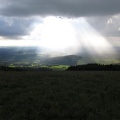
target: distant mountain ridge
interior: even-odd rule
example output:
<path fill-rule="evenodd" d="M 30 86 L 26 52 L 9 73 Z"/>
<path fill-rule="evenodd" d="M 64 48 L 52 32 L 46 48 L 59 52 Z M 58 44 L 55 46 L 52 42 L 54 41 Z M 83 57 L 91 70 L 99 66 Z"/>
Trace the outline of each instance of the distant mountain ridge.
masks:
<path fill-rule="evenodd" d="M 22 48 L 24 49 L 16 48 L 0 48 L 0 63 L 3 64 L 3 63 L 8 64 L 14 63 L 15 64 L 26 64 L 26 63 L 30 64 L 34 63 L 44 65 L 60 65 L 58 64 L 62 65 L 60 64 L 65 65 L 76 65 L 77 61 L 82 58 L 80 57 L 82 56 L 73 55 L 61 56 L 55 57 L 51 57 L 45 54 L 38 54 L 36 48 L 27 48 L 29 49 Z"/>
<path fill-rule="evenodd" d="M 76 65 L 77 61 L 82 58 L 80 57 L 82 56 L 72 55 L 66 55 L 68 56 L 63 56 L 51 58 L 48 58 L 46 63 L 54 65 L 56 64 L 59 65 L 59 64 L 66 65 Z"/>
<path fill-rule="evenodd" d="M 96 56 L 92 57 L 88 54 L 84 53 L 77 55 L 63 55 L 63 56 L 56 53 L 54 54 L 53 52 L 54 57 L 51 56 L 46 54 L 41 54 L 39 53 L 37 48 L 33 47 L 27 47 L 29 48 L 23 47 L 2 47 L 4 48 L 0 48 L 0 65 L 11 65 L 11 64 L 23 66 L 32 66 L 49 65 L 70 65 L 68 66 L 74 65 L 78 65 L 90 63 L 113 64 L 119 64 L 120 62 L 120 55 L 118 55 L 115 57 L 114 58 L 110 52 L 107 57 L 104 55 L 100 57 Z M 120 50 L 119 48 L 116 49 Z"/>

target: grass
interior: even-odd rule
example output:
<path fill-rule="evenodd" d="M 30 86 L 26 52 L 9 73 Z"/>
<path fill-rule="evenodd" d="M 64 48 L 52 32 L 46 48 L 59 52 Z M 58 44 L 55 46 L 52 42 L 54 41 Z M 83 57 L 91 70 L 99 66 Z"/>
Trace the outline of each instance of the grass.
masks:
<path fill-rule="evenodd" d="M 82 72 L 62 71 L 40 72 L 26 72 L 28 71 L 21 72 L 5 71 L 7 72 L 0 71 L 0 120 L 120 120 L 120 77 L 119 79 L 120 72 L 106 72 L 102 71 L 98 72 L 93 72 L 88 71 Z"/>
<path fill-rule="evenodd" d="M 52 66 L 47 65 L 49 66 L 45 65 L 40 66 L 44 68 L 49 68 L 55 71 L 63 71 L 65 70 L 70 66 L 66 65 L 50 65 Z"/>
<path fill-rule="evenodd" d="M 65 70 L 70 66 L 66 65 L 58 65 L 50 67 L 54 70 Z"/>

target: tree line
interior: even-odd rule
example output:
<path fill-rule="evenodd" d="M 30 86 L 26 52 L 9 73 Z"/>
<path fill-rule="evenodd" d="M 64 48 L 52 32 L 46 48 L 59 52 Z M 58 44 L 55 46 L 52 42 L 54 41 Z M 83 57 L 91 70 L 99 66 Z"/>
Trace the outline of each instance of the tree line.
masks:
<path fill-rule="evenodd" d="M 87 64 L 85 65 L 81 65 L 71 66 L 67 68 L 67 71 L 120 71 L 120 65 L 118 64 L 119 65 L 115 64 L 106 65 L 96 64 Z"/>

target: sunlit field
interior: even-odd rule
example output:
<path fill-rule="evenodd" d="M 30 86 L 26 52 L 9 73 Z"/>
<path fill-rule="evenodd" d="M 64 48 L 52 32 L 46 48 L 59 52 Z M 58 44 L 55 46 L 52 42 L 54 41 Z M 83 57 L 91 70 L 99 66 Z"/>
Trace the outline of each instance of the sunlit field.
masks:
<path fill-rule="evenodd" d="M 64 71 L 37 72 L 27 71 L 22 72 L 8 71 L 5 72 L 1 71 L 0 74 L 0 120 L 119 120 L 120 118 L 120 77 L 119 79 L 120 72 L 105 72 L 103 71 L 99 72 L 91 71 L 93 72 L 83 71 L 80 72 Z"/>

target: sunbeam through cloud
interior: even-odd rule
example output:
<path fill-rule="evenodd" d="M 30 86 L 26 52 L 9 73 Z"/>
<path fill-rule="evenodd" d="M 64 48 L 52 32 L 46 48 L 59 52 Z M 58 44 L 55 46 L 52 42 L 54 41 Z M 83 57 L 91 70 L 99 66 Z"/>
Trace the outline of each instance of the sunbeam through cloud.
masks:
<path fill-rule="evenodd" d="M 24 36 L 21 40 L 15 41 L 17 40 L 1 40 L 0 42 L 0 46 L 16 46 L 20 47 L 21 46 L 30 47 L 35 46 L 39 48 L 41 50 L 37 52 L 40 52 L 46 54 L 59 53 L 65 55 L 75 54 L 79 54 L 85 51 L 89 53 L 91 55 L 98 54 L 96 55 L 104 54 L 111 51 L 114 52 L 115 52 L 114 47 L 112 47 L 112 46 L 106 38 L 105 38 L 88 23 L 85 18 L 81 17 L 82 18 L 72 18 L 58 17 L 50 16 L 42 19 L 43 22 L 37 22 L 37 23 L 32 26 L 34 26 L 32 31 L 31 31 L 30 35 Z"/>

